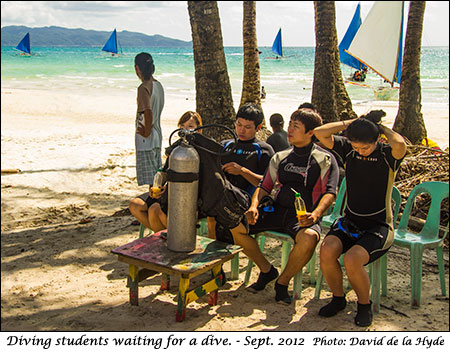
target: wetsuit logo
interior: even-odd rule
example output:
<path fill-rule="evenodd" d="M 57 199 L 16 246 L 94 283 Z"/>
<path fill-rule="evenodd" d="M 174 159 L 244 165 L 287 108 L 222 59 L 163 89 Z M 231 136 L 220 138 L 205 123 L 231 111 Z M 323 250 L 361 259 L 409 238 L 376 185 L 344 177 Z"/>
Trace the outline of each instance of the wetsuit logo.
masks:
<path fill-rule="evenodd" d="M 356 155 L 356 159 L 358 159 L 364 161 L 373 162 L 377 162 L 378 160 L 378 158 L 370 157 L 366 157 L 358 155 Z"/>
<path fill-rule="evenodd" d="M 305 167 L 296 166 L 292 163 L 287 163 L 284 168 L 284 171 L 299 174 L 305 176 L 307 168 Z"/>

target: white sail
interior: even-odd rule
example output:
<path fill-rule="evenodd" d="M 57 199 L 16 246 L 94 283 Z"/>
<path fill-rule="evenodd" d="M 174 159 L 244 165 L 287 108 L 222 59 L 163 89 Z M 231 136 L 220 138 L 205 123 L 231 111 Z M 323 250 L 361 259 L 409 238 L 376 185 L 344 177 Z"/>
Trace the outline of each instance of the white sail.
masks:
<path fill-rule="evenodd" d="M 403 17 L 403 1 L 376 1 L 366 18 L 363 22 L 348 49 L 347 52 L 368 66 L 389 82 L 393 83 L 396 74 L 399 51 L 401 44 Z"/>

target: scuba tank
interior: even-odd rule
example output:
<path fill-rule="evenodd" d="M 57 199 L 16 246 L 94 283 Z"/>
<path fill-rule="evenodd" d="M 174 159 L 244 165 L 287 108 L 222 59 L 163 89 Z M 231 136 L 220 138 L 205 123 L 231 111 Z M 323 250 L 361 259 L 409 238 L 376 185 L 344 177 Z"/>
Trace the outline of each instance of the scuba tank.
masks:
<path fill-rule="evenodd" d="M 167 171 L 168 189 L 168 218 L 167 245 L 170 250 L 177 252 L 192 252 L 196 247 L 196 239 L 197 207 L 200 158 L 195 148 L 191 146 L 183 139 L 179 145 L 173 149 L 169 157 L 169 170 Z"/>

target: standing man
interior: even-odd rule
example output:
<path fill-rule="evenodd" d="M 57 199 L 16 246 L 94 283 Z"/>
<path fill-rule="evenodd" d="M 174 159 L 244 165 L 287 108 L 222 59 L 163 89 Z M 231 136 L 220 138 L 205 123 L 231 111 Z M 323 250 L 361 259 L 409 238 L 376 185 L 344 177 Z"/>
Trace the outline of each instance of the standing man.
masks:
<path fill-rule="evenodd" d="M 267 142 L 269 144 L 273 147 L 274 151 L 277 152 L 286 149 L 290 147 L 287 136 L 287 132 L 283 129 L 284 123 L 283 117 L 280 113 L 276 113 L 271 115 L 270 120 L 270 124 L 274 133 L 268 137 Z"/>
<path fill-rule="evenodd" d="M 291 304 L 291 297 L 288 293 L 288 286 L 291 279 L 311 258 L 319 241 L 321 232 L 320 219 L 335 199 L 338 179 L 338 169 L 335 159 L 332 154 L 312 142 L 314 128 L 322 125 L 322 120 L 319 114 L 309 109 L 299 109 L 292 114 L 288 129 L 288 136 L 289 142 L 293 147 L 277 153 L 271 158 L 270 163 L 259 186 L 254 193 L 251 206 L 247 212 L 249 227 L 245 218 L 232 232 L 236 244 L 244 247 L 244 253 L 254 261 L 260 270 L 258 280 L 249 287 L 257 292 L 263 290 L 267 284 L 278 277 L 275 287 L 275 300 L 287 304 Z M 295 241 L 285 268 L 279 277 L 277 269 L 264 257 L 255 239 L 249 235 L 267 230 L 277 231 L 289 234 Z M 297 219 L 294 202 L 295 194 L 293 190 L 300 193 L 306 205 L 307 213 Z M 258 207 L 261 200 L 268 195 L 274 195 L 274 212 L 267 212 Z"/>

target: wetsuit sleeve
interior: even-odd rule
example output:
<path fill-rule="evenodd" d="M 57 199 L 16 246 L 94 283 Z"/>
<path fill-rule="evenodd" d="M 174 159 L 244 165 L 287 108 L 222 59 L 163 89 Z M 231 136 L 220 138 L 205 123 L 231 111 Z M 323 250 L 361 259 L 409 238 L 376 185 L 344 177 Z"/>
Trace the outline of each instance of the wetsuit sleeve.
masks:
<path fill-rule="evenodd" d="M 331 159 L 330 173 L 329 174 L 326 186 L 326 190 L 325 193 L 334 194 L 336 197 L 337 193 L 339 178 L 339 168 L 336 160 L 332 153 L 330 153 Z"/>
<path fill-rule="evenodd" d="M 256 173 L 261 175 L 265 173 L 269 165 L 271 159 L 274 154 L 274 151 L 272 147 L 268 144 L 266 144 L 262 150 L 262 155 L 259 161 L 258 166 L 258 173 Z"/>
<path fill-rule="evenodd" d="M 347 138 L 346 137 L 334 135 L 334 144 L 332 149 L 341 157 L 344 163 L 345 163 L 346 159 L 346 157 L 348 154 L 352 149 L 351 145 Z"/>
<path fill-rule="evenodd" d="M 395 159 L 392 155 L 392 148 L 390 145 L 386 144 L 383 143 L 381 147 L 383 153 L 389 166 L 393 171 L 397 171 L 400 167 L 400 165 L 403 160 L 403 158 L 399 160 Z"/>
<path fill-rule="evenodd" d="M 276 156 L 273 156 L 270 160 L 268 164 L 268 166 L 260 183 L 259 186 L 261 188 L 267 192 L 270 193 L 275 185 L 278 175 L 277 176 L 278 170 L 278 164 Z"/>

